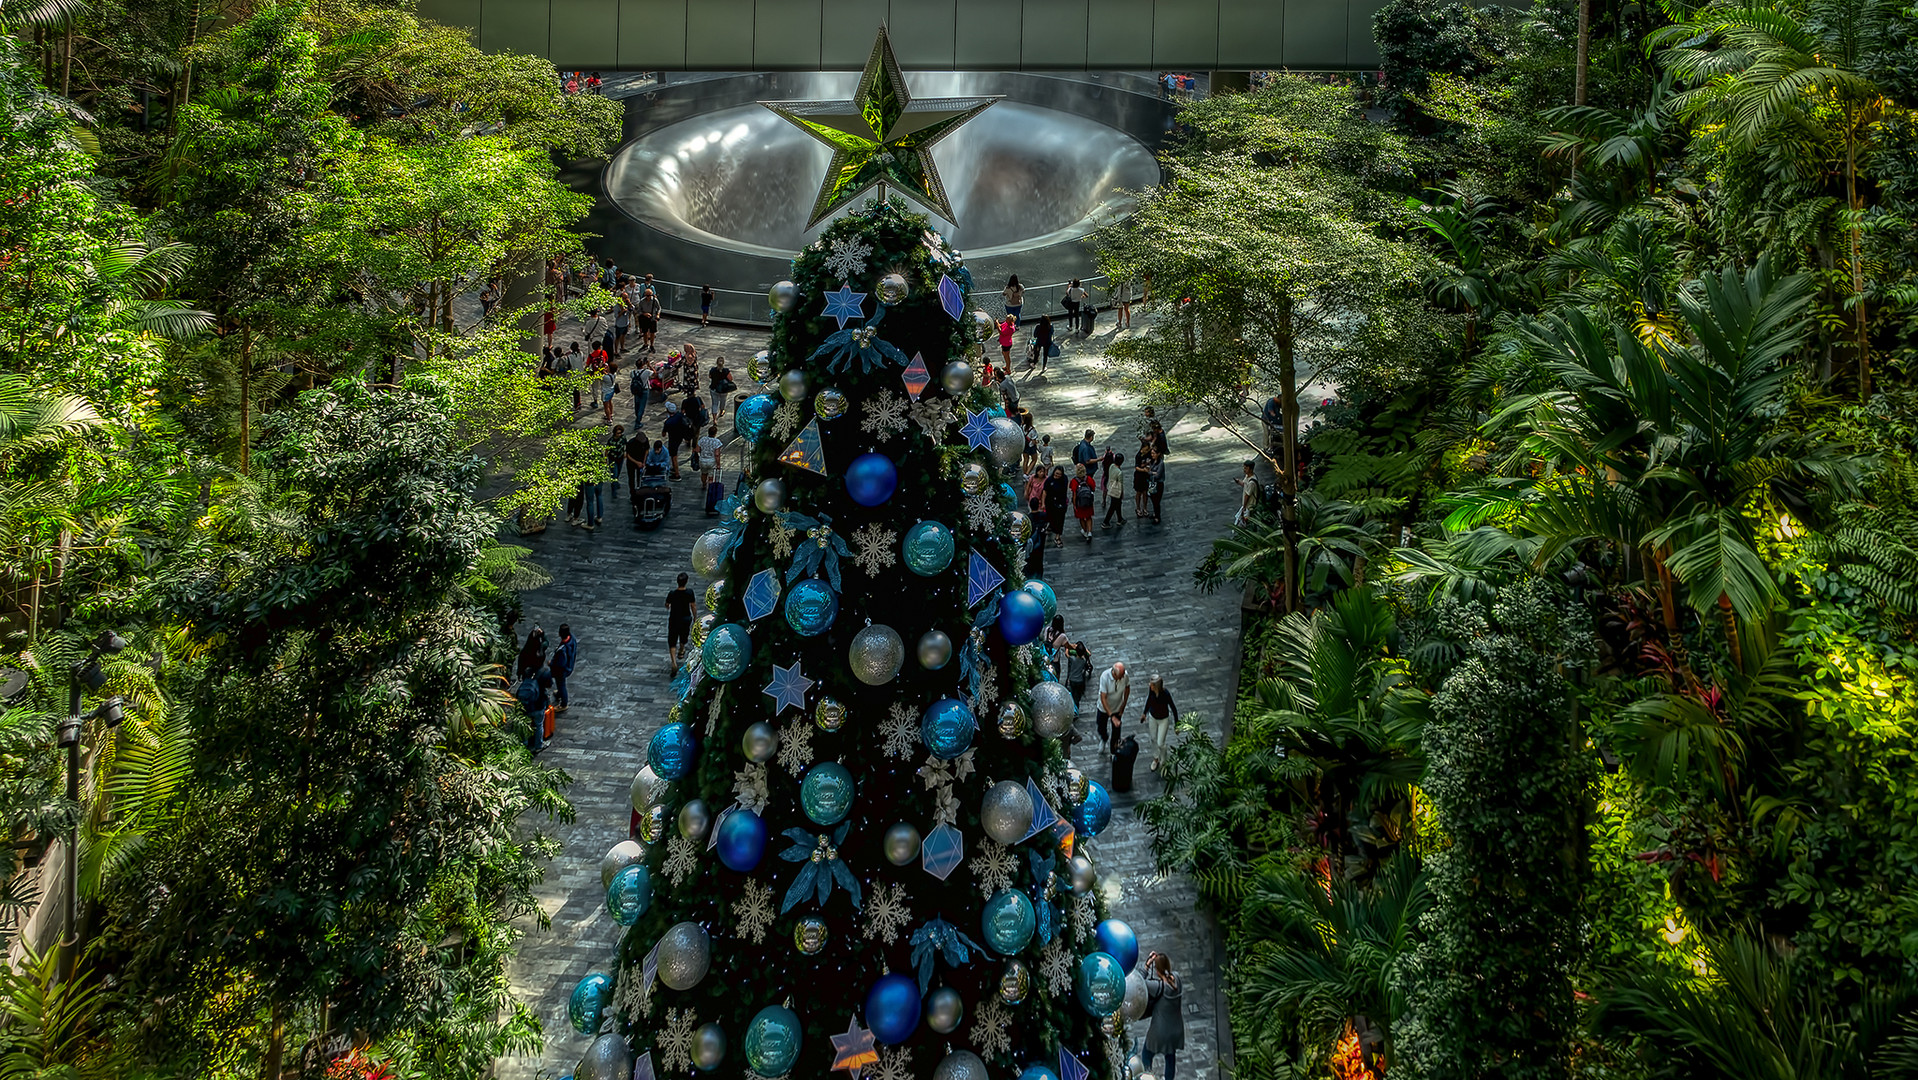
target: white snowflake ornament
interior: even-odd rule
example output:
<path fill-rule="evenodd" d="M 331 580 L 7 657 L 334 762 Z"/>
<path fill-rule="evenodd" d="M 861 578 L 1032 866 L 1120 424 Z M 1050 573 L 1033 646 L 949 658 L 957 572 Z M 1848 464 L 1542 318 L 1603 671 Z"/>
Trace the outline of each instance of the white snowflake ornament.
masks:
<path fill-rule="evenodd" d="M 897 760 L 909 760 L 917 743 L 918 720 L 913 710 L 903 703 L 894 703 L 879 730 L 883 741 L 882 751 L 889 758 Z"/>
<path fill-rule="evenodd" d="M 797 779 L 813 761 L 813 753 L 810 743 L 813 730 L 812 724 L 803 716 L 788 722 L 781 732 L 777 760 L 780 766 Z"/>
<path fill-rule="evenodd" d="M 903 397 L 889 391 L 881 391 L 868 400 L 862 407 L 861 430 L 881 438 L 904 431 L 907 425 L 906 415 L 907 403 Z"/>
<path fill-rule="evenodd" d="M 750 879 L 746 882 L 742 897 L 734 903 L 733 910 L 739 919 L 736 934 L 743 939 L 750 938 L 754 944 L 762 944 L 774 918 L 774 911 L 771 888 L 761 883 Z"/>
<path fill-rule="evenodd" d="M 875 523 L 867 523 L 853 534 L 852 541 L 857 551 L 854 562 L 870 576 L 877 577 L 883 569 L 896 564 L 897 560 L 894 549 L 898 534 Z"/>
<path fill-rule="evenodd" d="M 975 857 L 969 862 L 969 868 L 977 880 L 982 894 L 988 898 L 1011 887 L 1015 863 L 1011 853 L 1004 845 L 988 838 L 979 843 Z"/>
<path fill-rule="evenodd" d="M 978 1006 L 969 1035 L 971 1043 L 981 1056 L 989 1059 L 1010 1052 L 1011 1044 L 1009 1032 L 1011 1017 L 996 998 L 989 997 Z"/>
<path fill-rule="evenodd" d="M 668 845 L 668 857 L 662 868 L 662 872 L 676 888 L 686 879 L 697 871 L 697 846 L 692 840 L 680 835 L 674 835 Z"/>
<path fill-rule="evenodd" d="M 862 934 L 868 939 L 876 938 L 888 945 L 894 944 L 910 918 L 904 886 L 881 882 L 867 898 L 864 908 L 865 922 Z"/>
<path fill-rule="evenodd" d="M 665 1026 L 658 1036 L 658 1044 L 662 1054 L 662 1066 L 668 1074 L 690 1070 L 692 1063 L 690 1053 L 692 1044 L 695 1017 L 691 1009 L 668 1009 L 665 1015 Z"/>
<path fill-rule="evenodd" d="M 865 273 L 867 259 L 872 251 L 870 246 L 855 238 L 843 238 L 830 241 L 830 253 L 823 264 L 828 272 L 848 281 Z"/>
<path fill-rule="evenodd" d="M 979 495 L 967 496 L 965 500 L 965 511 L 968 527 L 972 531 L 990 531 L 995 525 L 1002 511 L 997 495 L 992 493 L 983 493 Z"/>
<path fill-rule="evenodd" d="M 864 1075 L 869 1080 L 914 1080 L 910 1066 L 911 1058 L 911 1049 L 906 1047 L 882 1046 L 877 1048 L 878 1060 L 875 1064 L 864 1067 Z"/>

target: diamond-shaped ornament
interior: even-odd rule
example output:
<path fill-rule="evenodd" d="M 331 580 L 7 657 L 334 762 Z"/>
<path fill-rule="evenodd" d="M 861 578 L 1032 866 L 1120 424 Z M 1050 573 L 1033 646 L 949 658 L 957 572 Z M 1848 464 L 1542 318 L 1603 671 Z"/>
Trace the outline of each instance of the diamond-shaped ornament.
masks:
<path fill-rule="evenodd" d="M 922 354 L 916 353 L 902 374 L 901 378 L 912 399 L 916 402 L 930 383 L 929 370 L 925 364 Z"/>
<path fill-rule="evenodd" d="M 783 463 L 822 475 L 826 475 L 823 447 L 816 419 L 809 421 L 780 456 L 779 460 Z"/>
<path fill-rule="evenodd" d="M 938 285 L 938 294 L 943 309 L 953 320 L 960 320 L 964 312 L 964 293 L 960 286 L 948 275 L 942 273 Z"/>
<path fill-rule="evenodd" d="M 779 602 L 780 590 L 777 574 L 769 568 L 760 571 L 753 576 L 741 598 L 746 610 L 749 621 L 755 621 L 771 613 Z"/>
<path fill-rule="evenodd" d="M 924 838 L 921 845 L 922 867 L 926 872 L 943 881 L 963 862 L 963 837 L 959 830 L 949 824 L 941 823 Z"/>
<path fill-rule="evenodd" d="M 1072 857 L 1076 840 L 1076 828 L 1062 817 L 1051 828 L 1051 833 L 1057 840 L 1058 846 L 1063 855 L 1068 859 Z"/>
<path fill-rule="evenodd" d="M 1059 1052 L 1059 1072 L 1060 1080 L 1088 1080 L 1089 1071 L 1079 1058 L 1062 1045 Z"/>
<path fill-rule="evenodd" d="M 652 1053 L 648 1051 L 640 1056 L 633 1068 L 632 1080 L 657 1080 L 652 1060 Z M 1082 1076 L 1079 1080 L 1085 1080 Z"/>
<path fill-rule="evenodd" d="M 968 577 L 968 607 L 976 606 L 1004 583 L 1005 579 L 982 555 L 975 551 L 969 554 Z"/>
<path fill-rule="evenodd" d="M 1021 841 L 1027 840 L 1047 830 L 1060 819 L 1049 803 L 1036 783 L 1029 777 L 1025 786 L 1034 808 L 1032 825 Z"/>
<path fill-rule="evenodd" d="M 725 821 L 731 815 L 741 809 L 740 805 L 735 803 L 723 810 L 713 822 L 709 832 L 707 851 L 715 849 Z"/>

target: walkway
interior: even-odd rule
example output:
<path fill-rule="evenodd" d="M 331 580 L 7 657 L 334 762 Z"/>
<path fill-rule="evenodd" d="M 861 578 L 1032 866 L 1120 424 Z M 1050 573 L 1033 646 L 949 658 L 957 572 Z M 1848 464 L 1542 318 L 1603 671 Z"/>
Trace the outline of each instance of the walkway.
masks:
<path fill-rule="evenodd" d="M 687 562 L 693 540 L 705 529 L 696 475 L 678 485 L 674 510 L 658 533 L 633 531 L 624 494 L 608 507 L 611 524 L 592 533 L 560 523 L 524 541 L 555 580 L 523 598 L 527 622 L 552 632 L 564 620 L 583 644 L 571 690 L 572 705 L 543 759 L 572 776 L 577 823 L 555 830 L 566 846 L 537 892 L 551 929 L 529 928 L 509 976 L 515 996 L 532 1002 L 548 1033 L 544 1057 L 502 1059 L 497 1074 L 506 1080 L 565 1076 L 586 1046 L 564 1018 L 567 995 L 578 978 L 593 970 L 609 971 L 619 928 L 604 911 L 598 861 L 628 831 L 630 783 L 670 703 L 664 652 L 664 595 Z M 1170 449 L 1164 526 L 1130 524 L 1047 553 L 1046 569 L 1072 636 L 1085 639 L 1098 667 L 1123 659 L 1134 678 L 1133 721 L 1149 675 L 1161 672 L 1184 713 L 1201 719 L 1216 740 L 1222 733 L 1239 634 L 1236 591 L 1202 595 L 1190 583 L 1194 564 L 1235 513 L 1242 444 L 1198 415 L 1167 415 Z M 1116 796 L 1113 824 L 1091 847 L 1115 915 L 1133 925 L 1143 947 L 1170 954 L 1186 978 L 1187 1050 L 1179 1056 L 1181 1080 L 1224 1080 L 1216 1060 L 1220 1001 L 1213 934 L 1196 907 L 1196 890 L 1185 879 L 1158 880 L 1153 873 L 1147 834 L 1130 809 L 1161 790 L 1145 752 L 1131 794 Z M 1051 377 L 1021 381 L 1021 398 L 1064 459 L 1087 427 L 1131 457 L 1139 403 L 1103 373 L 1097 350 L 1112 334 L 1109 329 L 1051 364 Z M 659 342 L 696 341 L 704 367 L 719 352 L 736 368 L 765 342 L 763 334 L 668 323 Z M 1109 780 L 1109 767 L 1087 739 L 1077 761 L 1095 779 Z M 1090 736 L 1092 703 L 1087 701 L 1081 731 Z M 622 394 L 617 418 L 631 420 Z"/>

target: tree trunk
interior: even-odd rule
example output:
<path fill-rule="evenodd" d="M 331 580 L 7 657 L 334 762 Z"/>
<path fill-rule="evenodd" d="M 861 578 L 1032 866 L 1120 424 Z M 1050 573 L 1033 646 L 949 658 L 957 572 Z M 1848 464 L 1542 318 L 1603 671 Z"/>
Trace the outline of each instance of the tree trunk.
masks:
<path fill-rule="evenodd" d="M 61 77 L 60 81 L 62 97 L 71 98 L 71 74 L 75 31 L 73 20 L 70 16 L 63 31 L 62 46 Z"/>
<path fill-rule="evenodd" d="M 1293 317 L 1294 300 L 1282 292 L 1277 298 L 1282 433 L 1281 438 L 1282 453 L 1278 481 L 1284 497 L 1281 510 L 1281 524 L 1284 547 L 1284 611 L 1289 613 L 1300 608 L 1300 589 L 1297 542 L 1297 501 L 1298 497 L 1297 440 L 1299 409 Z"/>
<path fill-rule="evenodd" d="M 273 1007 L 271 1027 L 265 1065 L 265 1080 L 280 1080 L 283 1070 L 283 1058 L 285 1034 L 285 1005 L 283 1001 L 276 1001 Z"/>
<path fill-rule="evenodd" d="M 241 400 L 240 404 L 242 437 L 240 451 L 242 475 L 250 475 L 250 379 L 251 375 L 250 354 L 250 328 L 243 326 L 241 330 L 242 340 L 240 373 L 241 391 Z"/>
<path fill-rule="evenodd" d="M 1587 81 L 1590 35 L 1591 0 L 1579 0 L 1575 55 L 1574 106 L 1581 107 L 1587 103 Z M 1573 154 L 1570 182 L 1575 185 L 1580 161 L 1580 150 L 1575 148 Z"/>
<path fill-rule="evenodd" d="M 1862 209 L 1857 189 L 1855 124 L 1848 107 L 1846 141 L 1846 181 L 1848 206 L 1853 215 L 1850 232 L 1857 359 L 1861 402 L 1868 401 L 1871 393 L 1864 279 L 1862 268 L 1862 229 L 1858 217 Z"/>

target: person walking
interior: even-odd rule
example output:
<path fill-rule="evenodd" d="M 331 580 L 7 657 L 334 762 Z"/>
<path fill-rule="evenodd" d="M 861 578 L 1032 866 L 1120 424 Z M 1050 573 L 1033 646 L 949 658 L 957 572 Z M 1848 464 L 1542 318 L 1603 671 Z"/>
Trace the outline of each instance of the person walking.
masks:
<path fill-rule="evenodd" d="M 1044 484 L 1045 506 L 1048 530 L 1052 536 L 1055 548 L 1063 547 L 1063 530 L 1070 499 L 1070 486 L 1063 466 L 1054 465 Z"/>
<path fill-rule="evenodd" d="M 1002 365 L 1008 368 L 1011 366 L 1010 353 L 1012 347 L 1017 326 L 1016 318 L 1009 314 L 1001 320 L 998 326 L 999 343 L 1002 353 Z"/>
<path fill-rule="evenodd" d="M 1129 681 L 1124 662 L 1116 662 L 1100 676 L 1098 687 L 1098 701 L 1095 716 L 1096 727 L 1102 746 L 1115 750 L 1120 740 L 1121 720 L 1129 702 Z"/>
<path fill-rule="evenodd" d="M 679 405 L 669 399 L 666 403 L 666 416 L 662 426 L 663 441 L 667 448 L 671 466 L 670 478 L 676 481 L 681 479 L 678 456 L 680 447 L 692 438 L 695 430 L 688 425 L 687 420 Z"/>
<path fill-rule="evenodd" d="M 1135 508 L 1135 517 L 1141 520 L 1146 519 L 1152 468 L 1151 462 L 1152 452 L 1149 446 L 1143 444 L 1136 456 L 1133 471 L 1133 488 Z"/>
<path fill-rule="evenodd" d="M 1074 464 L 1090 467 L 1100 456 L 1100 452 L 1094 444 L 1094 437 L 1095 433 L 1093 429 L 1086 429 L 1080 442 L 1074 445 L 1072 456 Z"/>
<path fill-rule="evenodd" d="M 1010 275 L 1002 293 L 1006 315 L 1016 327 L 1018 323 L 1023 304 L 1024 290 L 1020 284 L 1017 275 Z"/>
<path fill-rule="evenodd" d="M 1048 471 L 1045 466 L 1037 466 L 1032 471 L 1025 486 L 1025 497 L 1029 514 L 1036 519 L 1044 512 L 1045 485 Z"/>
<path fill-rule="evenodd" d="M 1049 470 L 1055 463 L 1055 451 L 1051 444 L 1051 437 L 1049 433 L 1041 437 L 1037 455 L 1039 464 Z"/>
<path fill-rule="evenodd" d="M 643 346 L 648 353 L 656 352 L 656 339 L 662 307 L 661 303 L 655 292 L 649 287 L 642 294 L 637 307 Z"/>
<path fill-rule="evenodd" d="M 517 659 L 515 677 L 522 680 L 536 673 L 545 663 L 545 650 L 546 636 L 542 628 L 536 625 L 530 630 Z"/>
<path fill-rule="evenodd" d="M 695 595 L 688 586 L 689 575 L 683 572 L 677 575 L 677 587 L 666 594 L 665 603 L 668 613 L 668 671 L 678 671 L 682 654 L 687 651 L 694 615 Z"/>
<path fill-rule="evenodd" d="M 1092 664 L 1089 652 L 1083 640 L 1072 644 L 1066 657 L 1064 682 L 1072 696 L 1075 703 L 1075 718 L 1086 690 Z"/>
<path fill-rule="evenodd" d="M 1124 277 L 1111 284 L 1110 292 L 1116 314 L 1116 328 L 1121 330 L 1130 328 L 1133 285 L 1130 277 Z"/>
<path fill-rule="evenodd" d="M 613 411 L 618 389 L 619 368 L 618 361 L 608 358 L 601 400 L 605 422 L 610 426 L 613 422 Z"/>
<path fill-rule="evenodd" d="M 715 292 L 712 284 L 706 284 L 702 286 L 700 297 L 701 315 L 701 328 L 707 327 L 710 319 L 710 314 L 715 298 Z M 716 407 L 715 412 L 724 411 Z"/>
<path fill-rule="evenodd" d="M 651 383 L 654 377 L 649 365 L 642 363 L 635 366 L 631 377 L 629 389 L 633 413 L 633 424 L 635 431 L 643 428 L 643 419 L 651 394 Z"/>
<path fill-rule="evenodd" d="M 632 304 L 623 298 L 617 302 L 613 325 L 614 343 L 613 352 L 623 354 L 630 329 L 633 311 Z"/>
<path fill-rule="evenodd" d="M 532 672 L 521 678 L 513 694 L 522 705 L 530 723 L 529 751 L 535 756 L 546 748 L 545 731 L 545 713 L 551 702 L 551 690 L 554 680 L 550 669 L 545 665 L 543 653 L 538 656 L 538 665 Z"/>
<path fill-rule="evenodd" d="M 1164 684 L 1163 674 L 1153 674 L 1150 679 L 1140 720 L 1149 733 L 1154 749 L 1150 768 L 1155 771 L 1159 768 L 1165 752 L 1169 747 L 1171 733 L 1176 727 L 1179 717 L 1178 707 Z"/>
<path fill-rule="evenodd" d="M 570 523 L 592 531 L 596 529 L 604 517 L 604 504 L 597 480 L 581 483 L 573 502 L 580 510 L 570 518 Z"/>
<path fill-rule="evenodd" d="M 1045 374 L 1047 362 L 1053 351 L 1054 329 L 1049 315 L 1042 315 L 1034 331 L 1032 347 L 1024 373 L 1030 373 L 1035 365 L 1039 368 L 1040 374 Z"/>
<path fill-rule="evenodd" d="M 723 443 L 719 437 L 717 423 L 709 423 L 697 446 L 697 454 L 702 481 L 705 486 L 705 516 L 716 516 L 718 512 L 716 507 L 724 497 L 724 485 L 720 478 Z"/>
<path fill-rule="evenodd" d="M 711 416 L 715 422 L 725 415 L 728 396 L 736 389 L 736 384 L 723 356 L 715 355 L 713 365 L 708 374 L 708 383 L 711 396 Z"/>
<path fill-rule="evenodd" d="M 1085 464 L 1075 464 L 1071 489 L 1073 512 L 1084 541 L 1089 543 L 1093 540 L 1091 522 L 1097 500 L 1096 485 Z"/>
<path fill-rule="evenodd" d="M 1089 294 L 1079 279 L 1074 278 L 1069 284 L 1062 301 L 1067 313 L 1068 328 L 1089 336 L 1091 330 L 1091 310 L 1088 304 Z"/>
<path fill-rule="evenodd" d="M 1008 416 L 1013 416 L 1019 414 L 1019 390 L 1009 368 L 994 386 L 1000 395 L 1003 407 Z"/>
<path fill-rule="evenodd" d="M 1124 454 L 1115 453 L 1109 445 L 1101 458 L 1101 488 L 1105 497 L 1105 511 L 1101 529 L 1109 528 L 1116 514 L 1119 526 L 1123 527 L 1126 520 L 1123 514 L 1123 505 L 1125 474 L 1124 469 Z"/>
<path fill-rule="evenodd" d="M 1162 500 L 1164 496 L 1166 483 L 1165 458 L 1162 453 L 1154 451 L 1149 482 L 1149 495 L 1151 506 L 1152 520 L 1155 525 L 1162 523 Z"/>
<path fill-rule="evenodd" d="M 1248 525 L 1258 500 L 1260 488 L 1255 476 L 1255 461 L 1247 458 L 1242 464 L 1242 475 L 1234 481 L 1241 487 L 1240 505 L 1233 524 L 1242 527 Z"/>
<path fill-rule="evenodd" d="M 1148 1072 L 1156 1055 L 1164 1054 L 1165 1068 L 1159 1080 L 1175 1080 L 1176 1054 L 1184 1048 L 1184 1025 L 1182 1013 L 1182 983 L 1166 955 L 1156 950 L 1148 954 L 1145 966 L 1145 979 L 1148 997 L 1147 1012 L 1150 1022 L 1141 1056 Z"/>
<path fill-rule="evenodd" d="M 624 425 L 615 425 L 605 441 L 605 453 L 609 469 L 610 497 L 616 498 L 618 484 L 625 462 L 624 446 L 625 440 Z"/>
<path fill-rule="evenodd" d="M 562 623 L 558 628 L 559 642 L 552 654 L 548 664 L 553 679 L 555 703 L 558 711 L 563 712 L 569 708 L 567 681 L 576 669 L 579 642 L 571 633 L 569 624 Z"/>
<path fill-rule="evenodd" d="M 641 483 L 646 466 L 649 453 L 652 447 L 651 440 L 642 430 L 636 428 L 634 434 L 624 443 L 623 456 L 628 479 L 629 499 L 636 505 L 638 501 L 637 490 Z"/>
<path fill-rule="evenodd" d="M 550 366 L 555 374 L 564 378 L 572 375 L 580 369 L 583 360 L 579 351 L 579 345 L 576 341 L 566 353 L 560 353 L 556 350 Z M 568 378 L 567 381 L 572 383 L 572 392 L 575 416 L 582 412 L 582 392 L 578 380 Z"/>

